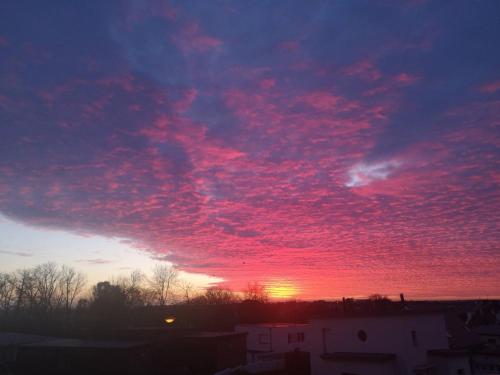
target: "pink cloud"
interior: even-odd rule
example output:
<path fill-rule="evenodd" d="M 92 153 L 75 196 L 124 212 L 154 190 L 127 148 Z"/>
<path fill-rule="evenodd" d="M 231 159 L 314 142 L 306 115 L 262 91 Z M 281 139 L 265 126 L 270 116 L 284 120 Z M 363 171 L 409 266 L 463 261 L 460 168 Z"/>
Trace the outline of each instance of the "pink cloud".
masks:
<path fill-rule="evenodd" d="M 174 42 L 185 52 L 188 53 L 192 51 L 199 52 L 205 52 L 216 49 L 222 45 L 222 40 L 203 34 L 200 28 L 198 23 L 194 22 L 183 27 L 180 34 L 173 37 Z"/>
<path fill-rule="evenodd" d="M 300 43 L 297 41 L 287 41 L 282 43 L 277 47 L 281 50 L 288 52 L 294 52 L 298 51 L 300 47 Z"/>
<path fill-rule="evenodd" d="M 483 85 L 479 88 L 481 92 L 486 93 L 493 93 L 498 91 L 499 89 L 500 91 L 500 80 L 498 81 L 496 81 L 488 83 Z"/>
<path fill-rule="evenodd" d="M 414 83 L 419 80 L 419 77 L 414 76 L 407 73 L 401 73 L 397 75 L 394 78 L 397 83 L 404 85 L 410 85 Z"/>
<path fill-rule="evenodd" d="M 200 94 L 195 88 L 187 88 L 175 99 L 138 78 L 119 77 L 90 81 L 72 81 L 49 90 L 36 98 L 57 113 L 58 137 L 66 141 L 78 128 L 104 135 L 101 146 L 87 149 L 85 161 L 70 164 L 68 154 L 50 160 L 50 166 L 11 164 L 1 177 L 16 181 L 16 189 L 0 190 L 0 200 L 7 208 L 10 201 L 46 214 L 25 219 L 33 224 L 130 238 L 134 245 L 146 248 L 154 256 L 174 261 L 184 269 L 224 277 L 234 289 L 244 288 L 249 279 L 268 283 L 284 280 L 298 285 L 303 297 L 313 298 L 338 297 L 340 293 L 398 292 L 405 289 L 423 295 L 421 279 L 437 293 L 444 290 L 442 278 L 459 284 L 465 280 L 452 272 L 458 261 L 500 267 L 500 263 L 488 253 L 496 245 L 490 236 L 472 241 L 496 215 L 473 189 L 494 189 L 499 175 L 490 172 L 495 161 L 494 147 L 476 148 L 497 143 L 494 130 L 498 122 L 498 102 L 481 102 L 451 111 L 440 120 L 452 130 L 434 135 L 432 143 L 419 142 L 387 159 L 369 159 L 380 136 L 386 132 L 390 116 L 405 104 L 397 94 L 405 88 L 390 76 L 385 87 L 381 79 L 369 79 L 370 85 L 383 87 L 385 95 L 347 97 L 335 89 L 290 88 L 267 67 L 251 68 L 237 67 L 227 73 L 247 78 L 255 84 L 225 89 L 222 97 L 231 117 L 226 125 L 237 128 L 237 136 L 219 136 L 222 131 L 203 118 L 195 120 L 189 114 Z M 112 133 L 102 131 L 122 112 L 137 119 L 132 128 L 114 127 Z M 487 280 L 470 276 L 483 291 L 495 291 Z M 22 144 L 24 152 L 36 147 L 36 137 Z M 468 249 L 480 249 L 485 255 L 468 259 Z M 100 264 L 100 258 L 81 261 Z M 89 86 L 97 91 L 87 96 Z M 137 96 L 148 98 L 137 104 Z"/>
<path fill-rule="evenodd" d="M 184 112 L 188 110 L 197 97 L 198 96 L 198 92 L 196 89 L 192 88 L 191 89 L 185 90 L 182 98 L 173 104 L 174 110 L 177 112 Z"/>
<path fill-rule="evenodd" d="M 378 70 L 374 64 L 368 60 L 364 60 L 356 63 L 343 69 L 342 72 L 347 76 L 352 76 L 357 77 L 363 80 L 372 81 L 377 81 L 382 77 L 382 73 Z"/>
<path fill-rule="evenodd" d="M 274 79 L 264 79 L 259 82 L 259 85 L 262 89 L 267 90 L 273 88 L 276 84 L 276 80 Z"/>

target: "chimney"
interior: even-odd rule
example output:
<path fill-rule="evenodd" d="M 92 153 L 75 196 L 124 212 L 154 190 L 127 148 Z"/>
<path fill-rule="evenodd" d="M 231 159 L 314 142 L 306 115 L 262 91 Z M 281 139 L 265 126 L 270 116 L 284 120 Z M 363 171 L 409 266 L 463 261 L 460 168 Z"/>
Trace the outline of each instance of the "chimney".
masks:
<path fill-rule="evenodd" d="M 403 308 L 406 307 L 406 303 L 405 298 L 403 293 L 400 293 L 400 301 L 401 305 Z"/>

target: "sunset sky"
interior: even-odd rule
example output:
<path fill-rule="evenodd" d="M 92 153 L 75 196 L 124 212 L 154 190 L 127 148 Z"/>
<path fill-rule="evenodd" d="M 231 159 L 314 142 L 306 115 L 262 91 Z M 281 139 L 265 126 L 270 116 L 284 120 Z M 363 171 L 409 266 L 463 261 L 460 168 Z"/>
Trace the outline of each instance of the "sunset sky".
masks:
<path fill-rule="evenodd" d="M 80 268 L 95 281 L 137 268 L 149 271 L 155 262 L 172 262 L 200 285 L 219 281 L 237 291 L 257 280 L 274 293 L 306 299 L 405 292 L 410 298 L 500 297 L 500 1 L 188 1 L 131 0 L 117 1 L 36 1 L 8 0 L 0 2 L 0 272 L 51 260 Z"/>

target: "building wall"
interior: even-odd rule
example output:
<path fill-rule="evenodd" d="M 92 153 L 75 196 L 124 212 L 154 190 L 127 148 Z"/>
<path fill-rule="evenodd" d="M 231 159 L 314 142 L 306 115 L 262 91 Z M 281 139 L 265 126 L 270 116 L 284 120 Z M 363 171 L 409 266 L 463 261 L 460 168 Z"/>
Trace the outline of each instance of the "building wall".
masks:
<path fill-rule="evenodd" d="M 471 375 L 472 373 L 469 358 L 467 357 L 458 357 L 454 358 L 447 358 L 447 375 L 455 375 L 460 373 L 459 371 L 463 372 L 463 375 Z"/>
<path fill-rule="evenodd" d="M 148 347 L 144 347 L 125 349 L 91 348 L 69 347 L 60 348 L 56 347 L 40 347 L 20 346 L 17 366 L 18 374 L 22 375 L 41 374 L 64 375 L 68 374 L 77 375 L 91 374 L 100 375 L 124 375 L 149 374 L 151 370 L 151 354 Z"/>
<path fill-rule="evenodd" d="M 426 315 L 388 316 L 380 317 L 344 318 L 312 321 L 309 340 L 310 346 L 312 375 L 333 374 L 330 370 L 331 366 L 326 364 L 327 361 L 321 359 L 320 355 L 324 353 L 342 352 L 393 353 L 397 355 L 396 368 L 398 374 L 405 375 L 412 374 L 414 366 L 427 362 L 427 350 L 448 348 L 448 340 L 443 314 L 429 314 Z M 362 329 L 366 334 L 366 342 L 359 339 L 358 334 Z M 413 339 L 412 330 L 416 336 L 416 343 Z"/>
<path fill-rule="evenodd" d="M 235 337 L 232 337 L 217 341 L 217 370 L 235 367 L 246 364 L 246 340 L 245 336 L 239 336 Z"/>
<path fill-rule="evenodd" d="M 266 352 L 271 351 L 271 332 L 270 328 L 260 326 L 256 325 L 239 325 L 234 328 L 236 332 L 247 332 L 246 341 L 247 351 L 255 351 Z M 261 340 L 258 338 L 265 338 L 265 340 Z"/>
<path fill-rule="evenodd" d="M 8 345 L 10 346 L 0 346 L 0 364 L 5 363 L 15 362 L 17 354 L 17 347 L 13 345 Z"/>
<path fill-rule="evenodd" d="M 393 362 L 376 363 L 356 362 L 339 362 L 325 361 L 322 367 L 323 374 L 336 375 L 346 374 L 367 375 L 397 375 L 398 373 L 395 367 L 395 363 Z M 312 375 L 316 374 L 312 372 Z"/>
<path fill-rule="evenodd" d="M 258 355 L 251 353 L 255 351 L 264 352 L 284 353 L 296 350 L 308 350 L 309 346 L 307 342 L 309 335 L 310 325 L 292 325 L 261 326 L 263 325 L 240 325 L 235 327 L 235 332 L 247 332 L 246 340 L 247 350 L 249 351 L 248 362 L 253 362 L 257 360 Z M 289 335 L 292 335 L 292 342 L 289 342 Z M 299 337 L 304 339 L 301 341 L 297 340 Z"/>
<path fill-rule="evenodd" d="M 491 335 L 479 335 L 481 342 L 485 345 L 491 348 L 500 348 L 500 337 Z"/>
<path fill-rule="evenodd" d="M 472 363 L 473 374 L 500 374 L 500 356 L 495 356 L 481 355 L 477 354 L 473 356 L 471 361 Z"/>
<path fill-rule="evenodd" d="M 470 360 L 468 356 L 458 357 L 437 357 L 431 356 L 431 362 L 437 364 L 438 374 L 447 375 L 455 375 L 460 374 L 465 375 L 469 375 L 473 374 L 471 367 Z"/>
<path fill-rule="evenodd" d="M 307 325 L 296 325 L 298 326 L 275 327 L 272 328 L 272 341 L 273 351 L 280 352 L 288 352 L 296 350 L 307 350 L 308 346 L 309 326 Z M 297 341 L 297 336 L 301 334 L 304 339 L 301 341 Z M 292 335 L 292 340 L 293 341 L 289 342 L 289 335 Z"/>

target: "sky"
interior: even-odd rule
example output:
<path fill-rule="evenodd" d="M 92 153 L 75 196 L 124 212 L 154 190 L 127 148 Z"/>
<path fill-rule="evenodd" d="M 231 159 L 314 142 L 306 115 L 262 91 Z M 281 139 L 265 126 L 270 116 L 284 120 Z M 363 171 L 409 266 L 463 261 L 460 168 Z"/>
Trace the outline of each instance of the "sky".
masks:
<path fill-rule="evenodd" d="M 500 296 L 500 164 L 500 3 L 495 1 L 201 1 L 42 1 L 6 0 L 0 3 L 0 270 L 9 270 L 49 260 L 76 265 L 97 280 L 127 269 L 150 268 L 155 261 L 174 264 L 199 283 L 219 282 L 237 291 L 254 281 L 263 284 L 273 293 L 307 299 L 326 299 L 377 293 L 393 295 L 403 292 L 411 298 L 467 298 Z"/>

